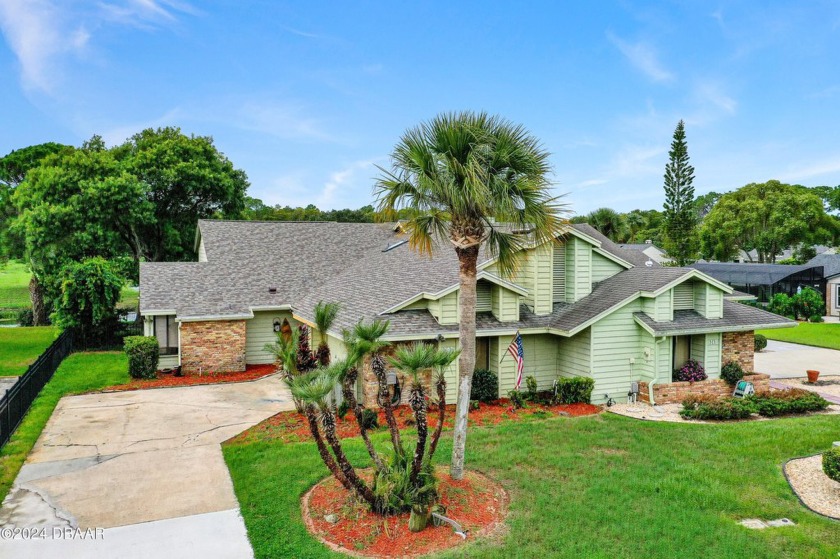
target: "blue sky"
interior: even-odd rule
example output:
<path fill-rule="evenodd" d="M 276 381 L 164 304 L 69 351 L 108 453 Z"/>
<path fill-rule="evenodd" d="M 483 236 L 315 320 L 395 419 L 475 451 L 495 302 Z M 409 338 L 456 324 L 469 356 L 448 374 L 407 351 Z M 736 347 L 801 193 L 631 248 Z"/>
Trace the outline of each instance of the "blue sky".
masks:
<path fill-rule="evenodd" d="M 76 145 L 98 133 L 111 145 L 148 126 L 178 125 L 187 133 L 213 136 L 218 147 L 251 178 L 250 194 L 272 204 L 315 205 L 324 208 L 358 207 L 370 202 L 376 164 L 386 165 L 394 143 L 405 129 L 442 111 L 472 109 L 498 113 L 529 128 L 552 154 L 555 187 L 579 214 L 606 205 L 620 210 L 662 207 L 662 176 L 673 129 L 679 119 L 685 119 L 697 193 L 724 191 L 773 178 L 811 186 L 840 184 L 840 4 L 833 2 L 522 2 L 324 2 L 140 0 L 0 0 L 0 70 L 3 76 L 0 154 L 35 143 L 57 141 Z"/>

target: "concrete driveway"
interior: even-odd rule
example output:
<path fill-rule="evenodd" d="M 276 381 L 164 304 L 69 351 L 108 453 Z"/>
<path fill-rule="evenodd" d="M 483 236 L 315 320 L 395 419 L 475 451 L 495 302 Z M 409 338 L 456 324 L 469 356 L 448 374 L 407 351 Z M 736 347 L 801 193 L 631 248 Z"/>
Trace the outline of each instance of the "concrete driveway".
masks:
<path fill-rule="evenodd" d="M 0 528 L 47 528 L 47 539 L 33 540 L 0 538 L 0 557 L 160 557 L 236 558 L 253 556 L 219 443 L 272 415 L 294 407 L 288 390 L 277 375 L 253 382 L 136 391 L 66 397 L 61 400 L 26 461 L 0 511 Z M 90 530 L 91 539 L 68 541 L 67 535 L 75 529 Z"/>
<path fill-rule="evenodd" d="M 761 352 L 755 354 L 755 371 L 768 374 L 773 378 L 784 378 L 805 377 L 808 369 L 818 370 L 825 375 L 840 375 L 840 351 L 797 344 L 768 340 L 768 346 Z"/>

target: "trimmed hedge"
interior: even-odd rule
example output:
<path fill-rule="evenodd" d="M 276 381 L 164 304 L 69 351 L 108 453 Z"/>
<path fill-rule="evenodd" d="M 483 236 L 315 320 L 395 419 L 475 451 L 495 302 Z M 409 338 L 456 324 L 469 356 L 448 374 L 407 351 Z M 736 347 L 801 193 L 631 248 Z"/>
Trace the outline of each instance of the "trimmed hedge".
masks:
<path fill-rule="evenodd" d="M 155 378 L 159 359 L 159 345 L 158 341 L 155 337 L 139 336 L 129 336 L 124 339 L 124 351 L 128 355 L 129 371 L 130 377 L 139 379 L 142 378 L 148 379 Z"/>
<path fill-rule="evenodd" d="M 834 447 L 822 454 L 822 465 L 824 473 L 831 479 L 840 483 L 840 447 Z"/>
<path fill-rule="evenodd" d="M 731 397 L 721 398 L 707 395 L 705 396 L 690 396 L 683 401 L 683 409 L 679 412 L 684 419 L 705 420 L 731 420 L 748 418 L 756 410 L 750 398 L 735 398 Z"/>
<path fill-rule="evenodd" d="M 744 372 L 743 369 L 738 362 L 732 361 L 728 361 L 723 366 L 721 370 L 720 377 L 722 379 L 732 386 L 736 385 L 738 381 L 742 380 L 744 376 Z"/>
<path fill-rule="evenodd" d="M 757 353 L 763 350 L 767 347 L 767 337 L 761 334 L 754 334 L 754 349 Z"/>
<path fill-rule="evenodd" d="M 751 397 L 759 414 L 766 417 L 775 417 L 783 415 L 800 414 L 827 409 L 829 403 L 817 393 L 801 389 L 789 389 L 757 393 Z"/>
<path fill-rule="evenodd" d="M 479 369 L 474 372 L 470 394 L 470 399 L 482 402 L 490 402 L 499 399 L 499 391 L 498 378 L 496 374 L 486 369 Z"/>
<path fill-rule="evenodd" d="M 572 377 L 568 378 L 562 377 L 557 380 L 557 389 L 556 398 L 557 402 L 564 404 L 587 403 L 591 403 L 591 396 L 595 382 L 592 378 L 584 377 Z"/>

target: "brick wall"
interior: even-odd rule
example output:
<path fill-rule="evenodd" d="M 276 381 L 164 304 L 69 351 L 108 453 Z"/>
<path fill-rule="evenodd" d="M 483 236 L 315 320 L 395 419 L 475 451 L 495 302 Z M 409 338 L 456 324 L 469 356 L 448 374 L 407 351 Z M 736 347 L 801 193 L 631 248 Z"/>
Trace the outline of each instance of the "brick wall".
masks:
<path fill-rule="evenodd" d="M 693 383 L 685 382 L 676 382 L 657 384 L 653 387 L 655 404 L 680 403 L 689 395 L 711 395 L 719 397 L 731 396 L 734 388 L 722 379 L 706 379 L 708 380 Z M 763 374 L 744 375 L 744 380 L 752 382 L 757 392 L 769 390 L 769 375 Z M 649 403 L 649 388 L 647 382 L 640 382 L 640 400 Z"/>
<path fill-rule="evenodd" d="M 724 332 L 722 338 L 722 364 L 732 361 L 738 362 L 746 373 L 754 371 L 754 331 L 747 331 L 745 332 Z"/>
<path fill-rule="evenodd" d="M 237 372 L 245 370 L 246 324 L 244 320 L 235 320 L 231 321 L 216 321 L 182 322 L 180 330 L 181 362 L 184 374 L 193 374 L 213 372 Z"/>

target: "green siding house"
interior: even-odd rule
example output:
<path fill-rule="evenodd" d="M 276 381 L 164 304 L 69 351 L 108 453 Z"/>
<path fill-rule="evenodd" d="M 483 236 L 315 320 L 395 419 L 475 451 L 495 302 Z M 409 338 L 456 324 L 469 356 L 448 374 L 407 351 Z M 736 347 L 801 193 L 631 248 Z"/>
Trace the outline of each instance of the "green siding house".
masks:
<path fill-rule="evenodd" d="M 274 360 L 264 348 L 284 321 L 314 326 L 313 307 L 320 301 L 337 301 L 342 306 L 333 329 L 325 334 L 335 356 L 345 355 L 341 332 L 361 320 L 390 320 L 388 339 L 395 343 L 422 341 L 458 347 L 458 263 L 451 247 L 440 247 L 432 258 L 411 251 L 398 224 L 380 224 L 200 221 L 196 239 L 197 263 L 142 263 L 140 273 L 140 308 L 147 334 L 158 337 L 162 350 L 161 367 L 181 366 L 187 373 L 235 371 Z M 575 224 L 562 238 L 527 248 L 513 277 L 501 277 L 492 254 L 480 254 L 477 296 L 477 366 L 498 373 L 501 397 L 515 386 L 514 360 L 503 357 L 517 331 L 523 336 L 526 375 L 534 375 L 541 389 L 550 388 L 557 377 L 585 376 L 595 379 L 593 402 L 624 401 L 634 381 L 654 393 L 653 386 L 670 383 L 673 370 L 693 358 L 702 363 L 711 379 L 717 378 L 725 361 L 738 360 L 747 371 L 753 371 L 752 330 L 793 326 L 794 322 L 729 299 L 733 289 L 694 269 L 658 266 L 639 251 L 622 249 L 587 224 Z M 449 370 L 449 401 L 454 401 L 457 370 Z M 363 398 L 368 380 L 363 373 L 358 391 Z"/>

